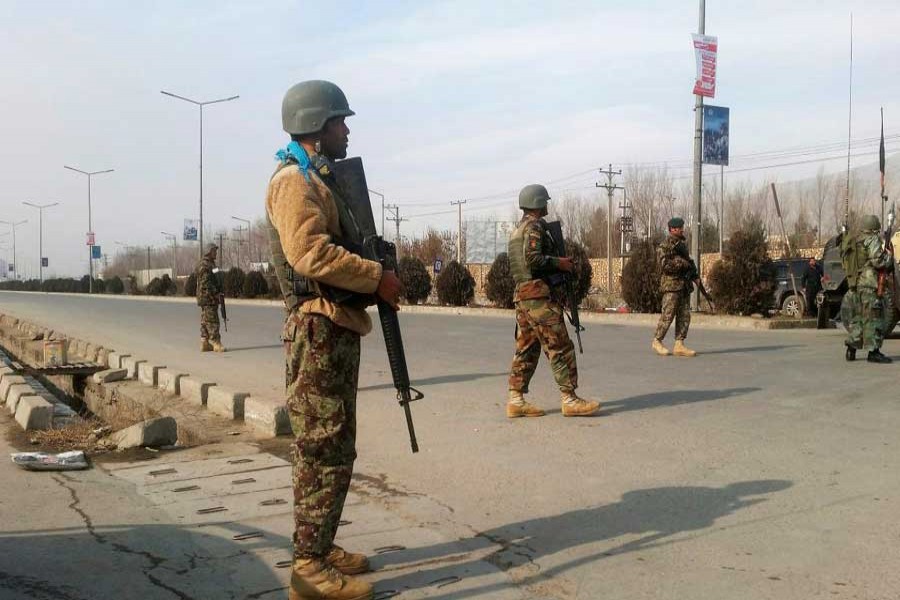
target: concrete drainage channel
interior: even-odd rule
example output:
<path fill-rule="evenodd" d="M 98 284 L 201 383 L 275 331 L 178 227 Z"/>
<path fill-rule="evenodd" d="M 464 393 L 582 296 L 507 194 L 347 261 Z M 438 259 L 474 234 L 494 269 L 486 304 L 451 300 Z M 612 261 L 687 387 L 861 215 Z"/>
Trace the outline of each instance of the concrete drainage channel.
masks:
<path fill-rule="evenodd" d="M 230 390 L 176 368 L 154 364 L 125 352 L 102 347 L 9 315 L 0 315 L 0 345 L 7 351 L 0 356 L 0 405 L 7 405 L 25 430 L 62 428 L 78 418 L 76 411 L 60 398 L 65 396 L 76 409 L 81 402 L 87 410 L 108 423 L 133 423 L 167 416 L 177 424 L 177 436 L 180 445 L 202 444 L 229 435 L 243 434 L 258 439 L 290 434 L 290 425 L 283 400 L 251 397 L 248 393 Z M 47 349 L 51 345 L 56 353 L 52 364 L 47 358 Z"/>

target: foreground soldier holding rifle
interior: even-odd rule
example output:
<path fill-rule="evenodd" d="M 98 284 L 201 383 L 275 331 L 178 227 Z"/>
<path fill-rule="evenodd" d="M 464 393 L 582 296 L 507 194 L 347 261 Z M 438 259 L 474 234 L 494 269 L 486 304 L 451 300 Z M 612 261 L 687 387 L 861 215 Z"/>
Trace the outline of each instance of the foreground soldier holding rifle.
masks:
<path fill-rule="evenodd" d="M 291 143 L 277 154 L 281 163 L 269 183 L 266 206 L 273 263 L 288 313 L 282 336 L 286 351 L 287 408 L 296 440 L 292 450 L 295 524 L 293 568 L 289 599 L 367 600 L 373 597 L 371 584 L 350 576 L 370 570 L 366 556 L 347 552 L 333 543 L 350 483 L 355 456 L 356 403 L 361 337 L 373 328 L 365 307 L 378 303 L 393 375 L 406 413 L 414 452 L 416 448 L 407 402 L 422 396 L 410 388 L 396 314 L 402 285 L 390 264 L 391 247 L 374 234 L 374 226 L 359 159 L 347 161 L 348 165 L 333 162 L 346 157 L 349 131 L 344 120 L 354 114 L 340 88 L 326 81 L 306 81 L 292 87 L 285 96 L 282 109 L 283 129 L 291 135 Z"/>
<path fill-rule="evenodd" d="M 576 356 L 565 326 L 563 306 L 553 298 L 552 287 L 565 283 L 565 275 L 573 270 L 574 265 L 571 258 L 564 256 L 553 240 L 543 217 L 547 215 L 547 203 L 550 198 L 545 186 L 533 184 L 522 189 L 519 196 L 519 206 L 524 212 L 523 218 L 510 236 L 508 250 L 511 274 L 516 284 L 514 295 L 517 325 L 516 334 L 516 349 L 511 368 L 506 412 L 508 417 L 537 417 L 545 414 L 543 410 L 523 399 L 540 357 L 541 349 L 547 354 L 557 384 L 560 390 L 563 416 L 570 417 L 591 415 L 599 410 L 601 403 L 580 398 L 574 393 L 578 383 Z M 573 322 L 578 333 L 577 316 Z"/>

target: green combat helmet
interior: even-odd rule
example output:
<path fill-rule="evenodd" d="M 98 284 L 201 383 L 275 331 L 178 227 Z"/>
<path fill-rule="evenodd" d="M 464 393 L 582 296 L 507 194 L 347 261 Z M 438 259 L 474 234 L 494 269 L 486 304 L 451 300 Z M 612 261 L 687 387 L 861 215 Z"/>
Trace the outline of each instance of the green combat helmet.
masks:
<path fill-rule="evenodd" d="M 290 134 L 301 135 L 315 133 L 321 130 L 329 119 L 336 117 L 347 117 L 356 114 L 350 109 L 346 96 L 338 86 L 330 82 L 321 80 L 311 80 L 299 83 L 290 88 L 284 96 L 282 108 L 282 118 L 284 131 Z"/>
<path fill-rule="evenodd" d="M 547 203 L 550 199 L 549 193 L 543 185 L 535 184 L 525 186 L 520 192 L 519 197 L 519 207 L 522 209 L 543 209 L 547 207 Z"/>
<path fill-rule="evenodd" d="M 878 217 L 874 215 L 868 215 L 862 218 L 861 225 L 861 231 L 879 231 L 881 228 L 880 221 Z"/>

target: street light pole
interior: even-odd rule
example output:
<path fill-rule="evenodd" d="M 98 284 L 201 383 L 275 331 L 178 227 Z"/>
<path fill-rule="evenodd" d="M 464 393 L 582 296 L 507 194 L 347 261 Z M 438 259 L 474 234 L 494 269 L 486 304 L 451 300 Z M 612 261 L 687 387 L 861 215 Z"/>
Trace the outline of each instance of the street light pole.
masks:
<path fill-rule="evenodd" d="M 200 222 L 199 239 L 199 252 L 201 259 L 204 253 L 203 246 L 203 107 L 210 104 L 226 102 L 238 99 L 238 95 L 233 96 L 210 101 L 197 101 L 189 98 L 165 91 L 160 90 L 160 93 L 165 95 L 191 103 L 199 107 L 200 156 L 199 167 L 200 178 L 199 187 L 199 218 Z"/>
<path fill-rule="evenodd" d="M 27 223 L 27 220 L 23 220 L 16 222 L 4 221 L 0 221 L 0 222 L 5 224 L 10 225 L 12 231 L 13 243 L 13 265 L 14 269 L 15 279 L 18 280 L 19 268 L 17 263 L 16 242 L 16 227 L 23 224 Z"/>
<path fill-rule="evenodd" d="M 167 239 L 171 239 L 173 246 L 173 273 L 172 277 L 173 281 L 177 281 L 177 236 L 174 234 L 166 232 L 161 232 Z"/>
<path fill-rule="evenodd" d="M 44 209 L 58 205 L 58 202 L 48 204 L 40 205 L 25 201 L 23 201 L 23 204 L 39 209 L 39 272 L 40 282 L 43 283 L 43 275 L 42 271 L 43 267 L 42 232 L 42 217 Z"/>
<path fill-rule="evenodd" d="M 93 238 L 91 201 L 91 177 L 95 175 L 114 172 L 114 168 L 100 171 L 88 172 L 72 167 L 64 165 L 64 168 L 87 176 L 88 180 L 88 233 L 89 237 Z M 89 293 L 93 293 L 93 248 L 95 244 L 93 239 L 89 239 Z"/>
<path fill-rule="evenodd" d="M 248 239 L 248 263 L 253 262 L 253 247 L 252 236 L 251 221 L 247 219 L 243 219 L 235 216 L 232 216 L 231 218 L 240 222 L 247 223 Z"/>

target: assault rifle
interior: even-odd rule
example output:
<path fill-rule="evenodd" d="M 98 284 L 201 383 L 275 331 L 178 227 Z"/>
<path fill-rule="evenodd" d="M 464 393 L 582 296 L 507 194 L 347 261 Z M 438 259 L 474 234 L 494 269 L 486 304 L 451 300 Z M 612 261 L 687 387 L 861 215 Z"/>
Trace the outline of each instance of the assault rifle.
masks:
<path fill-rule="evenodd" d="M 378 262 L 387 270 L 397 271 L 396 246 L 377 235 L 363 165 L 360 157 L 335 162 L 333 173 L 349 210 L 363 237 L 363 242 L 360 254 L 365 258 Z M 411 387 L 397 311 L 388 303 L 378 297 L 377 303 L 378 311 L 393 381 L 397 394 L 397 398 L 404 411 L 412 452 L 418 452 L 418 446 L 409 403 L 421 399 L 425 396 L 418 390 Z"/>
<path fill-rule="evenodd" d="M 892 272 L 895 267 L 893 257 L 894 250 L 892 242 L 893 228 L 895 220 L 895 209 L 893 205 L 886 220 L 886 227 L 883 233 L 885 250 L 892 255 L 891 268 L 882 270 L 878 272 L 877 295 L 879 298 L 883 296 L 885 283 L 888 277 L 892 275 Z"/>
<path fill-rule="evenodd" d="M 574 284 L 573 278 L 571 273 L 562 273 L 562 280 L 565 286 L 566 300 L 569 310 L 567 315 L 570 322 L 574 329 L 578 343 L 579 353 L 583 353 L 581 333 L 585 329 L 580 323 L 580 319 L 578 311 L 578 300 Z M 564 237 L 562 233 L 561 224 L 558 220 L 546 223 L 547 230 L 554 243 L 558 256 L 563 257 L 567 256 Z"/>
<path fill-rule="evenodd" d="M 702 296 L 706 299 L 709 304 L 711 309 L 715 312 L 715 307 L 712 299 L 701 279 L 699 272 L 693 259 L 688 256 L 691 266 L 691 270 L 688 276 L 688 281 L 695 282 Z"/>
<path fill-rule="evenodd" d="M 219 306 L 220 312 L 224 329 L 225 333 L 228 331 L 227 327 L 228 319 L 226 307 L 224 294 L 219 295 Z"/>
<path fill-rule="evenodd" d="M 218 297 L 219 310 L 222 320 L 222 324 L 225 332 L 228 331 L 227 326 L 228 318 L 225 304 L 224 285 L 224 280 L 225 272 L 217 267 L 212 270 L 212 275 L 215 279 L 219 290 Z"/>

